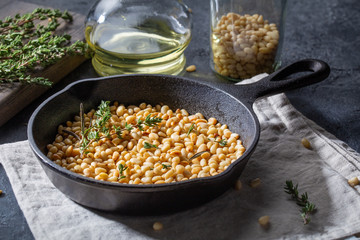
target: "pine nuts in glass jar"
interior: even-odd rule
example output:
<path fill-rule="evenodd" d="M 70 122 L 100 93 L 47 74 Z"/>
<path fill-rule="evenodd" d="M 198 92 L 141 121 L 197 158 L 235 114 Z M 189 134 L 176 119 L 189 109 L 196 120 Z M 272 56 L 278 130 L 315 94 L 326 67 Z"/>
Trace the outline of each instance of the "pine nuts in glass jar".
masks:
<path fill-rule="evenodd" d="M 280 64 L 279 58 L 283 34 L 282 27 L 283 12 L 286 2 L 285 0 L 274 0 L 270 1 L 258 0 L 251 1 L 247 0 L 234 1 L 224 0 L 211 0 L 211 34 L 210 38 L 211 48 L 211 68 L 219 75 L 233 81 L 238 81 L 249 78 L 262 73 L 272 73 Z"/>

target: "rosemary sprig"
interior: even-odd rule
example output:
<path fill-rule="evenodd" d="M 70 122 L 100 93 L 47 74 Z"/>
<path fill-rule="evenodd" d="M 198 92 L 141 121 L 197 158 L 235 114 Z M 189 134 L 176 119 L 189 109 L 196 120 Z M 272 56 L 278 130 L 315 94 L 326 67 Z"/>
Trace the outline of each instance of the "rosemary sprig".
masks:
<path fill-rule="evenodd" d="M 16 82 L 51 86 L 53 82 L 43 77 L 37 77 L 33 76 L 35 71 L 54 64 L 66 55 L 89 55 L 89 49 L 87 44 L 79 40 L 70 46 L 71 36 L 66 34 L 58 36 L 54 33 L 60 24 L 58 20 L 62 19 L 66 22 L 70 22 L 73 20 L 71 15 L 66 11 L 62 12 L 59 10 L 37 8 L 33 12 L 22 15 L 18 14 L 13 17 L 7 17 L 0 21 L 0 83 L 11 83 Z M 47 19 L 47 25 L 42 24 Z"/>
<path fill-rule="evenodd" d="M 202 155 L 204 153 L 209 151 L 202 151 L 200 152 L 199 152 L 193 155 L 193 156 L 188 159 L 188 161 L 192 161 L 191 160 L 196 158 Z"/>
<path fill-rule="evenodd" d="M 291 195 L 292 197 L 301 208 L 301 214 L 300 214 L 303 220 L 304 224 L 308 224 L 310 222 L 310 218 L 309 214 L 313 213 L 316 209 L 316 207 L 313 203 L 309 203 L 307 191 L 299 196 L 298 188 L 298 184 L 297 183 L 294 187 L 292 180 L 287 180 L 285 185 L 284 188 L 285 192 Z"/>
<path fill-rule="evenodd" d="M 195 123 L 192 123 L 187 133 L 188 136 L 194 129 Z"/>

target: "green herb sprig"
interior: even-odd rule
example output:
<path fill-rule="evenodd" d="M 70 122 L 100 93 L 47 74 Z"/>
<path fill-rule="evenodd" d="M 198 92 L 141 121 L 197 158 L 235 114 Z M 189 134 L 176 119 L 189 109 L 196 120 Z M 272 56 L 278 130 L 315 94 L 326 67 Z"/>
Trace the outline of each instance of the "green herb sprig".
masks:
<path fill-rule="evenodd" d="M 162 164 L 163 169 L 167 169 L 168 168 L 172 166 L 170 165 Z"/>
<path fill-rule="evenodd" d="M 119 175 L 119 180 L 124 178 L 127 176 L 124 176 L 124 172 L 128 167 L 126 165 L 120 164 L 118 165 Z"/>
<path fill-rule="evenodd" d="M 308 224 L 310 222 L 310 218 L 309 214 L 313 213 L 316 209 L 316 207 L 313 203 L 309 203 L 307 191 L 299 196 L 298 188 L 298 184 L 297 183 L 294 187 L 292 180 L 287 180 L 285 185 L 284 188 L 285 192 L 291 195 L 292 197 L 301 208 L 301 214 L 300 214 L 303 220 L 304 224 Z"/>
<path fill-rule="evenodd" d="M 187 133 L 187 135 L 191 135 L 189 134 L 194 130 L 195 124 L 196 123 L 192 123 Z"/>
<path fill-rule="evenodd" d="M 62 19 L 66 22 L 71 22 L 74 18 L 66 11 L 62 12 L 59 10 L 37 8 L 33 12 L 22 15 L 17 14 L 13 17 L 7 17 L 0 21 L 0 83 L 9 83 L 16 82 L 51 86 L 53 82 L 43 77 L 32 76 L 36 70 L 42 69 L 57 62 L 66 55 L 84 55 L 88 56 L 90 52 L 87 44 L 81 41 L 77 41 L 70 46 L 71 36 L 66 34 L 58 36 L 54 33 L 60 24 L 58 20 Z M 47 20 L 47 25 L 42 24 Z"/>
<path fill-rule="evenodd" d="M 123 134 L 124 130 L 130 131 L 135 128 L 137 128 L 141 131 L 145 131 L 145 126 L 154 127 L 163 120 L 162 119 L 154 116 L 152 118 L 150 113 L 145 118 L 145 120 L 138 119 L 136 125 L 125 123 L 125 128 L 123 129 L 117 126 L 109 124 L 109 121 L 111 117 L 110 105 L 110 101 L 101 101 L 100 105 L 99 105 L 97 110 L 94 114 L 96 118 L 91 121 L 89 127 L 85 128 L 83 104 L 80 104 L 81 135 L 77 137 L 80 141 L 80 149 L 82 154 L 86 152 L 87 149 L 92 142 L 97 141 L 104 138 L 110 138 L 115 135 L 121 139 Z M 144 145 L 145 148 L 157 148 L 157 146 L 145 142 Z M 76 133 L 69 133 L 74 135 Z"/>
<path fill-rule="evenodd" d="M 137 123 L 136 125 L 132 125 L 127 123 L 126 122 L 125 129 L 130 131 L 131 130 L 134 128 L 138 128 L 140 131 L 144 131 L 144 125 L 148 126 L 149 127 L 154 127 L 164 119 L 156 117 L 155 116 L 151 117 L 151 114 L 148 114 L 145 119 L 146 120 L 141 120 L 140 117 L 137 121 Z"/>
<path fill-rule="evenodd" d="M 144 147 L 145 149 L 158 148 L 156 145 L 151 144 L 147 142 L 144 142 Z"/>
<path fill-rule="evenodd" d="M 101 101 L 100 106 L 99 104 L 98 109 L 95 113 L 96 119 L 92 121 L 90 126 L 86 130 L 83 116 L 84 114 L 83 105 L 81 102 L 80 107 L 81 130 L 80 150 L 83 154 L 85 151 L 92 142 L 100 140 L 103 137 L 110 138 L 110 130 L 107 126 L 107 123 L 111 116 L 110 107 L 110 101 Z M 115 128 L 116 135 L 119 133 L 119 129 Z M 120 133 L 121 135 L 121 130 Z M 101 135 L 102 132 L 102 137 Z"/>
<path fill-rule="evenodd" d="M 228 144 L 227 143 L 226 139 L 222 139 L 222 140 L 216 142 L 218 142 L 220 146 L 224 147 Z"/>

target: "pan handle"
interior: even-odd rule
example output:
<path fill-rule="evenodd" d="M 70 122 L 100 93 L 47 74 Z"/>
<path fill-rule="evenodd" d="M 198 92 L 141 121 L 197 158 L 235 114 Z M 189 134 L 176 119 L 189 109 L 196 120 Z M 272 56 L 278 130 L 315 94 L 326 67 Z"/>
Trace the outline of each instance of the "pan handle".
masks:
<path fill-rule="evenodd" d="M 257 99 L 264 96 L 273 95 L 282 92 L 306 86 L 319 82 L 327 78 L 330 73 L 330 68 L 327 63 L 323 61 L 314 59 L 304 59 L 291 64 L 285 67 L 254 83 L 247 85 L 240 85 L 246 89 L 246 91 L 240 91 L 243 93 L 240 98 L 251 104 Z"/>

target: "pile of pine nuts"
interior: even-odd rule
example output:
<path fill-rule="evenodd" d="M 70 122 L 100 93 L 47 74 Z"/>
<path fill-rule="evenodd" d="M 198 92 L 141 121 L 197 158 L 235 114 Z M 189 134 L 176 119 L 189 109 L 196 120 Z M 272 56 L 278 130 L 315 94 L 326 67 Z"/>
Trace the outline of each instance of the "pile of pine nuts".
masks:
<path fill-rule="evenodd" d="M 106 181 L 133 184 L 157 184 L 184 181 L 190 179 L 217 175 L 225 170 L 230 164 L 238 159 L 245 151 L 238 134 L 230 132 L 226 124 L 219 124 L 215 118 L 205 119 L 201 113 L 190 115 L 185 109 L 178 109 L 174 112 L 166 105 L 160 105 L 152 106 L 142 102 L 139 106 L 132 105 L 127 107 L 115 101 L 110 107 L 111 115 L 108 126 L 113 125 L 124 129 L 125 123 L 135 125 L 138 119 L 144 120 L 147 115 L 159 117 L 163 120 L 155 127 L 145 126 L 142 131 L 136 128 L 130 131 L 124 130 L 121 136 L 113 135 L 109 138 L 103 138 L 90 144 L 86 152 L 82 155 L 79 146 L 79 140 L 75 137 L 62 130 L 72 131 L 80 136 L 80 116 L 75 116 L 75 121 L 69 121 L 58 127 L 58 132 L 53 143 L 47 145 L 48 152 L 47 156 L 57 164 L 69 170 L 87 177 Z M 89 126 L 91 118 L 96 119 L 94 109 L 85 114 L 85 126 Z M 144 147 L 145 142 L 157 146 L 150 149 Z M 195 153 L 206 151 L 196 158 L 189 160 Z M 120 175 L 119 164 L 127 167 Z M 193 130 L 189 131 L 192 126 Z"/>
<path fill-rule="evenodd" d="M 251 15 L 245 14 L 244 16 L 234 13 L 229 13 L 226 15 L 222 16 L 216 27 L 213 29 L 211 42 L 213 54 L 214 67 L 217 72 L 221 75 L 235 79 L 245 79 L 264 72 L 268 73 L 272 72 L 279 40 L 279 33 L 276 24 L 271 24 L 266 20 L 264 20 L 262 15 L 257 14 Z"/>

